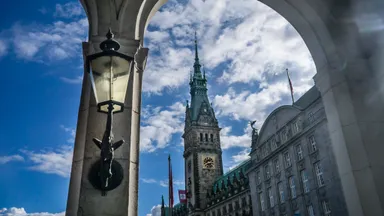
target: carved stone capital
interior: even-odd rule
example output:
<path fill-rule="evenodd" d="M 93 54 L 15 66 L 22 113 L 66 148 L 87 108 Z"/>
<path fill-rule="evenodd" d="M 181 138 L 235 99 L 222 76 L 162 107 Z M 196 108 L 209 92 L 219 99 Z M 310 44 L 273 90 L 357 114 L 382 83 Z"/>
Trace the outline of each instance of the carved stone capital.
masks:
<path fill-rule="evenodd" d="M 135 67 L 137 70 L 141 72 L 144 71 L 146 63 L 149 50 L 148 48 L 144 48 L 140 46 L 137 50 L 134 56 L 134 61 Z"/>

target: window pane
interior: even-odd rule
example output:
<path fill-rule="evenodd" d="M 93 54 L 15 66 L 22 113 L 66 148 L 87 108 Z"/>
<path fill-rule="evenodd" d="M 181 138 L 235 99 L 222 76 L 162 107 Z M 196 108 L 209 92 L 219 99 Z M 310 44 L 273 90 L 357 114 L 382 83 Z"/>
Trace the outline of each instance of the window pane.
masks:
<path fill-rule="evenodd" d="M 274 162 L 275 166 L 275 171 L 276 173 L 280 173 L 280 166 L 279 161 L 277 158 Z"/>
<path fill-rule="evenodd" d="M 278 183 L 278 187 L 280 198 L 280 203 L 284 203 L 285 201 L 285 195 L 284 190 L 283 183 L 279 182 L 281 183 Z"/>
<path fill-rule="evenodd" d="M 331 215 L 331 211 L 328 201 L 323 201 L 322 204 L 323 209 L 325 216 L 329 216 Z"/>
<path fill-rule="evenodd" d="M 262 193 L 260 193 L 259 196 L 260 203 L 261 211 L 264 211 L 265 209 L 264 203 L 264 199 Z"/>
<path fill-rule="evenodd" d="M 256 174 L 256 180 L 258 185 L 261 184 L 261 175 L 259 170 Z"/>
<path fill-rule="evenodd" d="M 310 191 L 309 184 L 308 175 L 306 171 L 307 170 L 302 170 L 301 172 L 301 176 L 302 180 L 304 193 L 308 193 Z"/>
<path fill-rule="evenodd" d="M 274 200 L 273 193 L 271 188 L 269 188 L 268 191 L 269 201 L 270 207 L 274 207 Z"/>
<path fill-rule="evenodd" d="M 267 165 L 266 164 L 264 168 L 265 174 L 266 179 L 269 179 L 271 177 L 270 168 L 268 164 Z"/>
<path fill-rule="evenodd" d="M 314 136 L 310 136 L 309 138 L 310 150 L 311 152 L 315 152 L 317 150 L 316 141 Z"/>
<path fill-rule="evenodd" d="M 290 176 L 289 181 L 291 192 L 291 196 L 292 198 L 296 198 L 296 191 L 295 182 L 293 177 L 291 177 Z"/>
<path fill-rule="evenodd" d="M 285 162 L 286 168 L 287 168 L 291 166 L 291 161 L 290 157 L 289 152 L 286 152 L 284 155 Z"/>
<path fill-rule="evenodd" d="M 321 186 L 325 185 L 325 181 L 324 180 L 322 168 L 320 163 L 316 163 L 315 166 L 316 173 L 317 177 L 318 185 Z"/>
<path fill-rule="evenodd" d="M 311 205 L 307 207 L 308 215 L 311 216 L 315 216 L 313 206 Z"/>
<path fill-rule="evenodd" d="M 296 148 L 297 158 L 298 160 L 302 160 L 303 158 L 303 154 L 302 150 L 301 145 L 297 145 Z"/>

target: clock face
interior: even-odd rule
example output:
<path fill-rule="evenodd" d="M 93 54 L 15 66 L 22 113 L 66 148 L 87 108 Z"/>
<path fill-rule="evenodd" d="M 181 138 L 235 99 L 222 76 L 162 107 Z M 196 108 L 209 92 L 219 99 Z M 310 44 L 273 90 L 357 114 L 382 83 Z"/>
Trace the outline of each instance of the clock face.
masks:
<path fill-rule="evenodd" d="M 206 168 L 210 169 L 214 168 L 214 159 L 211 157 L 205 157 L 203 160 L 203 164 L 204 168 Z"/>

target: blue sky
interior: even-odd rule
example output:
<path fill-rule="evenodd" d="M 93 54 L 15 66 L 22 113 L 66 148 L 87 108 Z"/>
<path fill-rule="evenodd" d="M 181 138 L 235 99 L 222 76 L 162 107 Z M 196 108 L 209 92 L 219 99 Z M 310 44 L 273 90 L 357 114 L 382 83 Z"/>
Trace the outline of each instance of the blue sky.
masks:
<path fill-rule="evenodd" d="M 189 99 L 188 79 L 194 60 L 193 42 L 194 30 L 198 33 L 200 60 L 207 72 L 209 95 L 222 129 L 221 136 L 225 171 L 247 158 L 250 144 L 250 129 L 247 125 L 247 121 L 257 119 L 259 128 L 270 111 L 281 105 L 290 103 L 289 90 L 285 73 L 286 66 L 290 69 L 296 99 L 313 85 L 312 77 L 315 73 L 315 68 L 306 46 L 296 31 L 286 20 L 269 8 L 256 0 L 204 0 L 177 1 L 170 0 L 153 18 L 146 33 L 145 46 L 150 48 L 148 63 L 144 76 L 141 133 L 139 216 L 157 215 L 162 193 L 167 196 L 167 155 L 172 154 L 176 198 L 176 189 L 184 187 L 182 158 L 183 144 L 181 137 L 184 122 L 185 100 Z M 0 139 L 2 143 L 0 149 L 0 215 L 8 216 L 24 215 L 63 215 L 65 211 L 73 146 L 81 87 L 82 61 L 81 42 L 87 40 L 88 22 L 78 1 L 54 0 L 26 1 L 13 0 L 0 12 L 0 59 L 1 71 L 0 88 L 2 104 L 0 108 Z"/>

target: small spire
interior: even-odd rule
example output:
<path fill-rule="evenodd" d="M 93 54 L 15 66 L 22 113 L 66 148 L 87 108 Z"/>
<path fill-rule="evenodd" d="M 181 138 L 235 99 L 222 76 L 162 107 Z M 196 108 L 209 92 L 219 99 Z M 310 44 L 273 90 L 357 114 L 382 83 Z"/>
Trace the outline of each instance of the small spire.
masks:
<path fill-rule="evenodd" d="M 189 108 L 189 102 L 190 101 L 186 100 L 186 107 Z"/>
<path fill-rule="evenodd" d="M 165 205 L 164 202 L 164 198 L 162 194 L 162 207 L 163 209 Z"/>
<path fill-rule="evenodd" d="M 206 75 L 205 66 L 203 64 L 203 78 L 206 79 Z"/>
<path fill-rule="evenodd" d="M 197 61 L 199 61 L 198 54 L 198 46 L 197 37 L 197 33 L 195 30 L 195 61 L 199 62 Z"/>

